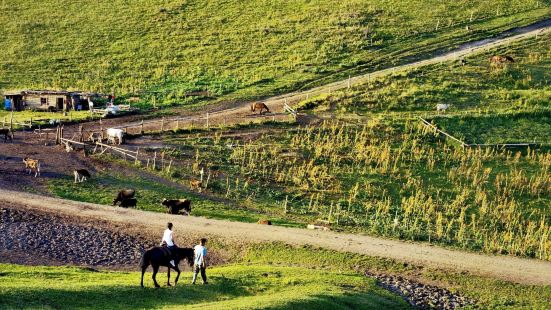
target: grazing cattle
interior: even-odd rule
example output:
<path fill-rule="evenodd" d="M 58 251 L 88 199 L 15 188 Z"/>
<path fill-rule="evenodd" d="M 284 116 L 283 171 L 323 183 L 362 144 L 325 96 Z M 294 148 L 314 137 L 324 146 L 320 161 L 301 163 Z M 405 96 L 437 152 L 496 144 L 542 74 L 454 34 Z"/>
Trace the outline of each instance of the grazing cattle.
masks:
<path fill-rule="evenodd" d="M 92 176 L 90 174 L 86 169 L 78 169 L 73 171 L 75 179 L 74 183 L 80 183 L 85 181 Z"/>
<path fill-rule="evenodd" d="M 496 65 L 500 65 L 510 62 L 508 63 L 513 63 L 515 62 L 513 58 L 511 56 L 503 55 L 495 55 L 490 58 L 490 63 Z"/>
<path fill-rule="evenodd" d="M 193 189 L 197 188 L 197 189 L 201 190 L 202 186 L 202 182 L 199 180 L 197 180 L 193 179 L 195 180 L 190 180 L 190 187 Z"/>
<path fill-rule="evenodd" d="M 258 221 L 257 224 L 268 225 L 272 225 L 271 221 L 264 219 L 262 219 Z"/>
<path fill-rule="evenodd" d="M 179 214 L 180 211 L 183 210 L 185 215 L 189 215 L 191 211 L 191 201 L 187 199 L 168 199 L 164 198 L 161 204 L 168 208 L 167 209 L 167 213 L 172 214 Z"/>
<path fill-rule="evenodd" d="M 27 157 L 26 156 L 23 160 L 26 170 L 27 173 L 30 174 L 33 172 L 35 173 L 35 177 L 37 177 L 37 175 L 40 175 L 40 164 L 39 160 L 31 159 Z"/>
<path fill-rule="evenodd" d="M 137 205 L 137 199 L 135 198 L 126 198 L 128 199 L 123 199 L 120 204 L 120 207 L 125 208 L 132 207 L 136 207 Z"/>
<path fill-rule="evenodd" d="M 124 132 L 122 129 L 114 128 L 108 128 L 106 132 L 108 137 L 108 141 L 113 144 L 117 144 L 119 145 L 123 143 Z"/>
<path fill-rule="evenodd" d="M 135 195 L 135 190 L 133 189 L 123 189 L 118 193 L 116 198 L 113 201 L 113 206 L 115 206 L 118 202 L 122 202 L 123 200 L 133 198 Z"/>
<path fill-rule="evenodd" d="M 269 108 L 267 107 L 265 103 L 261 102 L 257 102 L 252 104 L 251 105 L 251 111 L 254 112 L 258 109 L 259 110 L 259 114 L 262 114 L 264 109 L 266 112 L 270 112 Z"/>
<path fill-rule="evenodd" d="M 450 104 L 437 104 L 436 106 L 436 110 L 439 111 L 446 111 L 450 106 Z"/>
<path fill-rule="evenodd" d="M 13 132 L 8 128 L 3 128 L 1 129 L 0 130 L 0 135 L 4 135 L 4 142 L 7 142 L 8 137 L 12 143 L 13 141 Z"/>

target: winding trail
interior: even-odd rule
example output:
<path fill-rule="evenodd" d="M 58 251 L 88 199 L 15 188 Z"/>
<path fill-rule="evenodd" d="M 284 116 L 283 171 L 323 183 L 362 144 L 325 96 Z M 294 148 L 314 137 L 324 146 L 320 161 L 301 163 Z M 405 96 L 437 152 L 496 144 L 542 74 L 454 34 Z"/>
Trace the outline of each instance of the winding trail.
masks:
<path fill-rule="evenodd" d="M 442 248 L 422 243 L 398 241 L 355 234 L 317 231 L 302 229 L 260 225 L 256 224 L 191 217 L 178 216 L 78 202 L 13 191 L 0 190 L 0 206 L 22 208 L 90 219 L 97 219 L 134 227 L 145 232 L 149 230 L 158 235 L 158 228 L 153 232 L 153 227 L 163 227 L 169 221 L 175 223 L 176 235 L 204 235 L 215 236 L 239 242 L 252 241 L 279 241 L 295 245 L 309 245 L 336 250 L 392 259 L 428 267 L 462 271 L 519 283 L 535 285 L 551 285 L 551 262 L 505 256 L 493 256 Z"/>

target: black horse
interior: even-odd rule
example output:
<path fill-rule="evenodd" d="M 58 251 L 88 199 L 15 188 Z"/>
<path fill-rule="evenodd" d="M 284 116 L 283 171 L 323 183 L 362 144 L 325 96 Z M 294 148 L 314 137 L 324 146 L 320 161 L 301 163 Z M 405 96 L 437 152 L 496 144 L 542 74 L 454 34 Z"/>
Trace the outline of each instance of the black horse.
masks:
<path fill-rule="evenodd" d="M 164 266 L 168 267 L 168 274 L 167 285 L 170 286 L 170 269 L 173 268 L 178 273 L 175 280 L 174 285 L 177 284 L 180 274 L 180 270 L 178 266 L 180 261 L 186 259 L 189 265 L 193 267 L 194 257 L 194 250 L 191 248 L 177 248 L 170 250 L 165 247 L 154 247 L 144 252 L 141 259 L 140 266 L 142 270 L 141 285 L 143 287 L 143 279 L 146 269 L 150 264 L 153 268 L 153 273 L 152 278 L 156 288 L 160 287 L 156 280 L 156 275 L 160 266 Z M 172 258 L 176 266 L 174 267 L 169 263 Z M 173 252 L 171 258 L 169 251 Z"/>

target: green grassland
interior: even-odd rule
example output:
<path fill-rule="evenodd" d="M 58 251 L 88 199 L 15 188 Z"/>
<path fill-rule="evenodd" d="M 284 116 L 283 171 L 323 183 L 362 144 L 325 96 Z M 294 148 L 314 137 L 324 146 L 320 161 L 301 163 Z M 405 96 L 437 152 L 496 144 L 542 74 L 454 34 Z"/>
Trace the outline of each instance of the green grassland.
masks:
<path fill-rule="evenodd" d="M 549 287 L 521 285 L 462 273 L 446 272 L 427 268 L 419 269 L 414 266 L 394 262 L 384 259 L 308 247 L 294 247 L 278 243 L 266 243 L 248 246 L 244 249 L 237 250 L 240 254 L 230 265 L 212 267 L 207 270 L 210 282 L 208 286 L 189 284 L 191 273 L 183 272 L 178 287 L 153 289 L 149 272 L 145 279 L 146 289 L 139 288 L 140 273 L 136 272 L 97 271 L 73 267 L 37 267 L 0 264 L 0 308 L 6 309 L 51 308 L 114 309 L 143 308 L 170 309 L 174 308 L 239 309 L 359 309 L 405 309 L 409 306 L 396 296 L 376 286 L 374 280 L 361 275 L 364 270 L 409 276 L 431 282 L 476 300 L 478 308 L 545 309 L 551 294 Z M 160 273 L 157 280 L 163 285 L 165 278 L 165 273 Z M 234 245 L 224 243 L 223 250 L 234 249 Z"/>
<path fill-rule="evenodd" d="M 441 117 L 433 118 L 432 122 L 441 129 L 460 139 L 465 143 L 488 144 L 499 144 L 532 143 L 542 145 L 548 149 L 551 144 L 551 109 L 538 112 L 520 112 L 503 114 L 471 115 L 448 117 Z"/>
<path fill-rule="evenodd" d="M 458 62 L 450 62 L 418 68 L 413 70 L 375 79 L 369 84 L 356 87 L 348 91 L 338 92 L 318 98 L 313 98 L 300 104 L 305 109 L 317 108 L 317 111 L 331 111 L 342 114 L 351 113 L 361 114 L 377 112 L 422 112 L 435 111 L 436 104 L 443 103 L 450 104 L 451 108 L 448 112 L 452 114 L 467 111 L 482 113 L 494 113 L 498 111 L 521 111 L 535 109 L 549 108 L 551 95 L 551 35 L 547 34 L 536 38 L 525 40 L 485 53 L 466 58 L 466 65 L 462 65 Z M 514 63 L 498 67 L 490 65 L 489 56 L 496 55 L 509 55 L 516 59 Z"/>
<path fill-rule="evenodd" d="M 329 1 L 197 1 L 156 0 L 124 1 L 77 1 L 49 0 L 39 3 L 27 0 L 7 0 L 0 3 L 3 13 L 0 17 L 2 56 L 0 60 L 0 89 L 29 88 L 64 88 L 116 93 L 123 96 L 134 93 L 142 94 L 144 104 L 151 105 L 154 100 L 158 106 L 193 101 L 184 94 L 188 91 L 209 89 L 215 97 L 236 98 L 257 97 L 325 82 L 362 71 L 375 69 L 425 56 L 438 50 L 446 50 L 468 40 L 484 38 L 513 27 L 524 25 L 550 17 L 550 1 L 523 0 L 487 2 L 482 0 L 442 3 L 436 0 L 386 1 L 379 0 Z M 473 30 L 467 32 L 465 25 L 470 25 Z"/>
<path fill-rule="evenodd" d="M 175 184 L 158 182 L 158 179 L 152 179 L 144 175 L 133 175 L 109 172 L 97 174 L 85 183 L 75 184 L 71 178 L 54 179 L 48 183 L 49 189 L 55 196 L 72 200 L 111 205 L 119 190 L 126 188 L 133 188 L 137 190 L 136 197 L 139 203 L 136 209 L 155 212 L 166 212 L 166 207 L 161 204 L 162 199 L 181 199 L 186 198 L 192 200 L 192 211 L 194 216 L 205 216 L 210 218 L 223 219 L 246 222 L 255 222 L 269 216 L 274 224 L 285 226 L 298 226 L 300 222 L 291 218 L 287 218 L 274 214 L 267 214 L 261 210 L 255 209 L 240 208 L 221 200 L 205 198 L 196 192 L 184 189 Z"/>
<path fill-rule="evenodd" d="M 145 282 L 149 287 L 145 289 L 139 287 L 140 272 L 114 272 L 104 271 L 98 272 L 72 267 L 26 267 L 14 265 L 0 265 L 0 276 L 2 280 L 0 287 L 0 307 L 23 309 L 38 308 L 121 309 L 145 308 L 150 309 L 316 309 L 332 309 L 403 309 L 408 308 L 407 304 L 398 297 L 376 286 L 374 280 L 352 273 L 338 273 L 330 271 L 313 270 L 297 267 L 288 267 L 237 265 L 209 268 L 208 273 L 210 285 L 190 285 L 191 272 L 184 272 L 178 286 L 168 289 L 154 289 L 148 272 Z M 159 279 L 162 283 L 166 275 L 160 274 Z"/>

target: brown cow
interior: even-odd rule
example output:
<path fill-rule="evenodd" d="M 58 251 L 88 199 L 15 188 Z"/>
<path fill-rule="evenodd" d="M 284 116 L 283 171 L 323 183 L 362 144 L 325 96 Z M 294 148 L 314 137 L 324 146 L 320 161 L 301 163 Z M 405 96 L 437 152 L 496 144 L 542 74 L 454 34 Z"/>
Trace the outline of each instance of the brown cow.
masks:
<path fill-rule="evenodd" d="M 494 56 L 493 56 L 489 59 L 491 64 L 497 65 L 501 65 L 510 62 L 508 63 L 513 63 L 515 62 L 513 58 L 511 56 L 503 55 L 496 55 Z"/>
<path fill-rule="evenodd" d="M 12 143 L 13 141 L 13 132 L 8 128 L 3 128 L 1 129 L 0 130 L 0 135 L 4 134 L 4 142 L 7 142 L 8 137 Z"/>
<path fill-rule="evenodd" d="M 265 110 L 269 113 L 270 111 L 266 104 L 262 102 L 257 102 L 252 104 L 251 105 L 251 111 L 254 112 L 258 109 L 259 110 L 259 114 L 260 116 L 263 112 L 263 110 Z"/>
<path fill-rule="evenodd" d="M 133 189 L 124 189 L 120 191 L 119 192 L 116 197 L 113 201 L 113 206 L 114 206 L 119 202 L 120 202 L 122 207 L 123 202 L 126 200 L 134 198 L 135 194 L 135 190 Z"/>

